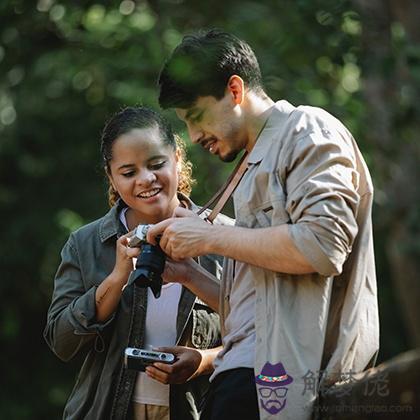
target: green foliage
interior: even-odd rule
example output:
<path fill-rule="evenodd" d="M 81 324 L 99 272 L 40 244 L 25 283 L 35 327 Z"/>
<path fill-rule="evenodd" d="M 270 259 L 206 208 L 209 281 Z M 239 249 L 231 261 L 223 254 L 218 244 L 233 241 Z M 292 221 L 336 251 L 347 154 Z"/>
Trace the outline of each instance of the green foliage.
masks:
<path fill-rule="evenodd" d="M 356 137 L 369 162 L 373 153 L 363 141 L 362 117 L 366 109 L 361 98 L 360 40 L 361 26 L 360 18 L 348 1 L 268 0 L 263 2 L 228 0 L 218 7 L 214 3 L 185 0 L 170 0 L 90 2 L 61 2 L 54 0 L 31 2 L 16 0 L 0 4 L 0 213 L 2 217 L 0 252 L 2 269 L 0 321 L 0 342 L 2 350 L 0 417 L 10 419 L 58 419 L 73 384 L 80 360 L 65 364 L 58 361 L 43 342 L 42 333 L 60 251 L 70 231 L 102 215 L 107 207 L 106 186 L 99 155 L 99 136 L 105 120 L 123 105 L 145 104 L 157 108 L 156 78 L 165 58 L 185 33 L 201 28 L 221 27 L 249 41 L 259 57 L 267 90 L 273 99 L 285 98 L 295 104 L 307 104 L 324 107 L 344 121 Z M 188 153 L 193 162 L 198 183 L 192 197 L 198 204 L 206 201 L 227 176 L 233 166 L 223 164 L 197 148 L 188 147 Z M 394 318 L 393 324 L 382 326 L 386 355 L 396 354 L 406 346 L 399 322 Z M 378 252 L 378 267 L 386 287 L 381 289 L 383 306 L 394 305 L 383 252 Z M 418 45 L 406 51 L 415 78 L 420 79 Z M 400 24 L 393 27 L 395 49 L 403 43 L 404 33 Z M 172 112 L 164 112 L 183 137 L 187 138 L 184 128 Z M 401 94 L 409 104 L 412 92 L 408 86 Z M 386 320 L 391 317 L 384 308 Z"/>

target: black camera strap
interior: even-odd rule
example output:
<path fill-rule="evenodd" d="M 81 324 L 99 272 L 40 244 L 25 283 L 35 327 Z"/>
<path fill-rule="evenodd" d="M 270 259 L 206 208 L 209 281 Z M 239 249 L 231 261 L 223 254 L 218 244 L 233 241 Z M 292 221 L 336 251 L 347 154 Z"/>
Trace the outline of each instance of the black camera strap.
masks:
<path fill-rule="evenodd" d="M 240 160 L 226 181 L 218 191 L 213 196 L 197 213 L 199 215 L 205 211 L 211 206 L 215 203 L 214 208 L 206 218 L 211 224 L 216 217 L 223 208 L 227 201 L 234 191 L 242 178 L 248 167 L 248 152 L 245 151 Z"/>

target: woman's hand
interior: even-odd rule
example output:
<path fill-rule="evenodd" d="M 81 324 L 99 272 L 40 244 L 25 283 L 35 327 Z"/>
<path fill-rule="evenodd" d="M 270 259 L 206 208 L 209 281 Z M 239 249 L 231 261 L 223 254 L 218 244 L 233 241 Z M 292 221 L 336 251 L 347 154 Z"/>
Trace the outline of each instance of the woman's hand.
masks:
<path fill-rule="evenodd" d="M 180 346 L 172 347 L 160 347 L 155 350 L 174 354 L 177 359 L 175 363 L 171 364 L 166 364 L 157 362 L 146 368 L 146 374 L 150 377 L 164 384 L 175 384 L 184 383 L 202 374 L 209 374 L 214 371 L 213 364 L 214 359 L 222 348 L 221 346 L 214 348 L 201 350 Z"/>
<path fill-rule="evenodd" d="M 200 351 L 191 348 L 180 346 L 173 347 L 160 347 L 154 350 L 175 354 L 176 360 L 173 364 L 166 364 L 158 362 L 154 363 L 153 366 L 148 366 L 146 369 L 146 374 L 150 377 L 164 384 L 178 384 L 183 383 L 195 377 L 203 358 Z"/>
<path fill-rule="evenodd" d="M 112 273 L 115 278 L 119 278 L 123 281 L 125 279 L 124 283 L 126 283 L 131 272 L 134 269 L 133 258 L 135 258 L 139 255 L 141 247 L 130 248 L 128 245 L 128 241 L 131 233 L 122 236 L 117 240 L 116 245 L 116 260 L 114 268 Z"/>
<path fill-rule="evenodd" d="M 105 322 L 115 312 L 121 297 L 123 290 L 127 283 L 130 274 L 133 269 L 133 258 L 138 256 L 141 248 L 132 248 L 128 247 L 128 239 L 131 234 L 127 234 L 120 237 L 116 243 L 116 262 L 113 270 L 98 287 L 95 294 L 96 308 L 96 317 L 99 322 Z"/>

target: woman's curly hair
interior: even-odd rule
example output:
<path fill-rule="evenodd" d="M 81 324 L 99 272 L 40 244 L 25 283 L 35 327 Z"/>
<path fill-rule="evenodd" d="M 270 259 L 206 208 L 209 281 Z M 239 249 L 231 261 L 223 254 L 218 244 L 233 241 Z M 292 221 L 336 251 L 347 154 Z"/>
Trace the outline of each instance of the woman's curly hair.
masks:
<path fill-rule="evenodd" d="M 179 192 L 187 196 L 191 195 L 192 187 L 196 181 L 192 176 L 192 163 L 187 159 L 185 143 L 183 139 L 179 135 L 175 134 L 175 138 L 177 149 L 180 153 L 179 158 L 179 162 L 180 168 L 179 173 L 178 192 Z"/>

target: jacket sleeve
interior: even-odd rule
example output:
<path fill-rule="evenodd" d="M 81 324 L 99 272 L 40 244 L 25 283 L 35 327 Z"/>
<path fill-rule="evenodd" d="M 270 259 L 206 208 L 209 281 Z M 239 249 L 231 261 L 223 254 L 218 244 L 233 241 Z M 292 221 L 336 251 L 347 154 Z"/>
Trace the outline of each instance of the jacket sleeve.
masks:
<path fill-rule="evenodd" d="M 91 346 L 98 344 L 96 339 L 101 339 L 101 332 L 111 323 L 113 318 L 103 323 L 96 323 L 96 305 L 95 301 L 96 285 L 86 290 L 80 267 L 78 254 L 73 235 L 72 234 L 61 252 L 61 261 L 54 280 L 54 289 L 51 303 L 47 316 L 47 322 L 44 332 L 44 337 L 50 348 L 60 359 L 67 361 L 71 359 L 90 342 Z"/>
<path fill-rule="evenodd" d="M 286 185 L 287 196 L 286 203 L 286 209 L 292 222 L 289 226 L 289 232 L 294 243 L 320 275 L 328 276 L 340 274 L 358 231 L 356 217 L 360 198 L 358 192 L 358 174 L 352 145 L 336 131 L 332 135 L 328 130 L 326 135 L 321 129 L 319 133 L 310 133 L 297 140 L 291 149 L 287 164 Z"/>

